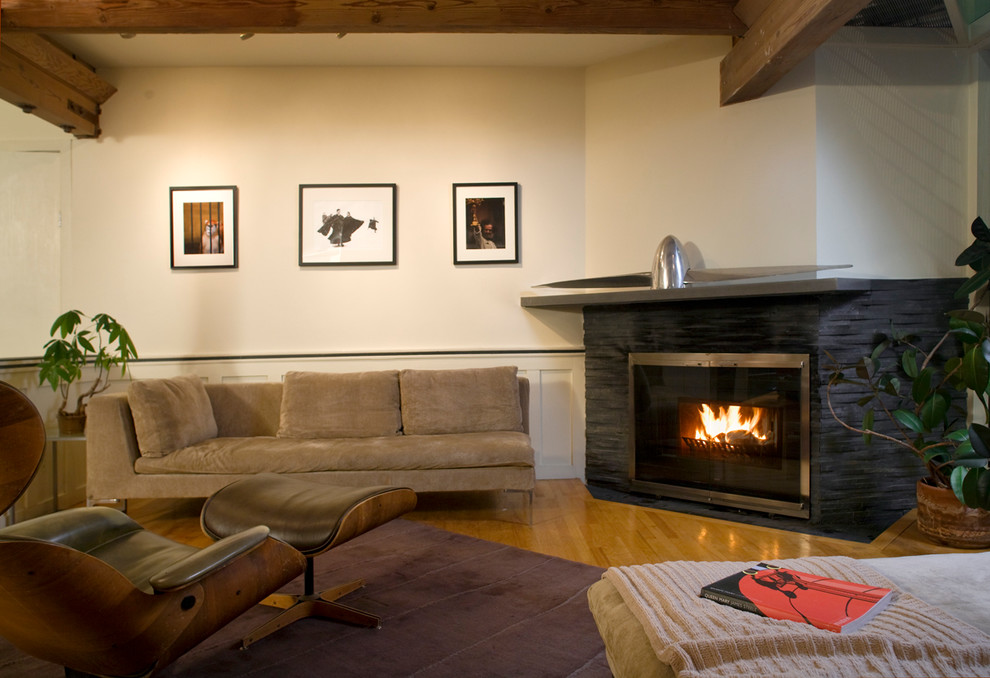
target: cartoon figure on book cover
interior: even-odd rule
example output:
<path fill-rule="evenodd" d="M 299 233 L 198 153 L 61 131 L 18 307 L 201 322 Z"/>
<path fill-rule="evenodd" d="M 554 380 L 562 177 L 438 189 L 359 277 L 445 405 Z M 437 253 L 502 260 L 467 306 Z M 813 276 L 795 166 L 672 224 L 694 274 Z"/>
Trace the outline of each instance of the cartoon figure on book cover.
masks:
<path fill-rule="evenodd" d="M 750 568 L 744 571 L 739 583 L 739 591 L 749 599 L 766 615 L 815 625 L 813 620 L 855 618 L 866 612 L 888 593 L 887 589 L 866 589 L 861 585 L 781 568 L 771 565 L 762 564 L 763 568 Z"/>

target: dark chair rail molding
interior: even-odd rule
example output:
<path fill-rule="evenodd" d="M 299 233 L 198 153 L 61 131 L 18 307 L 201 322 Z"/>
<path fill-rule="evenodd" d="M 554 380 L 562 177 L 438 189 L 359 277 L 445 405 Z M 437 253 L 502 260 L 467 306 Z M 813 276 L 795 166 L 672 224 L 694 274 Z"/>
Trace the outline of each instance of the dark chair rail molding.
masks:
<path fill-rule="evenodd" d="M 491 356 L 536 355 L 580 356 L 584 354 L 584 348 L 555 348 L 549 349 L 533 348 L 531 349 L 481 349 L 459 350 L 406 350 L 367 352 L 288 353 L 231 355 L 204 355 L 140 358 L 130 362 L 150 364 L 190 362 L 214 362 L 268 360 L 272 361 L 353 358 L 447 357 L 493 355 Z M 0 357 L 0 369 L 34 368 L 40 360 L 40 356 L 32 357 L 8 358 Z"/>

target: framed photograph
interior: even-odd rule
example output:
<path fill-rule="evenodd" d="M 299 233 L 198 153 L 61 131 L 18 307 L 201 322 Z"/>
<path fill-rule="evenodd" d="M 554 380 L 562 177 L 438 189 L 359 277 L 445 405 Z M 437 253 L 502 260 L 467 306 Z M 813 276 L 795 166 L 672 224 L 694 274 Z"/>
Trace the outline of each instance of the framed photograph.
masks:
<path fill-rule="evenodd" d="M 518 183 L 467 183 L 453 185 L 454 234 L 454 264 L 518 263 L 520 258 L 519 235 L 519 224 Z"/>
<path fill-rule="evenodd" d="M 396 258 L 396 184 L 342 184 L 338 185 L 299 185 L 299 266 L 366 265 L 395 265 Z"/>
<path fill-rule="evenodd" d="M 172 269 L 187 268 L 237 268 L 237 186 L 214 186 L 210 187 L 170 187 L 171 244 L 171 265 Z"/>

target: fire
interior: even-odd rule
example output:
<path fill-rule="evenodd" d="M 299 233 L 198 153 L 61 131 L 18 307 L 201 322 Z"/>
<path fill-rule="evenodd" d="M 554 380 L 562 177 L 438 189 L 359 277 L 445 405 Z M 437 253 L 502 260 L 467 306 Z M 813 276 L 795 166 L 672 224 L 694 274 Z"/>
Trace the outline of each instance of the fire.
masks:
<path fill-rule="evenodd" d="M 702 404 L 700 417 L 701 421 L 701 427 L 695 430 L 694 437 L 700 439 L 715 440 L 721 442 L 735 442 L 742 439 L 766 441 L 767 437 L 766 433 L 760 431 L 761 412 L 759 408 L 745 408 L 753 413 L 751 417 L 744 417 L 741 406 L 735 405 L 718 408 L 718 415 L 706 404 Z"/>

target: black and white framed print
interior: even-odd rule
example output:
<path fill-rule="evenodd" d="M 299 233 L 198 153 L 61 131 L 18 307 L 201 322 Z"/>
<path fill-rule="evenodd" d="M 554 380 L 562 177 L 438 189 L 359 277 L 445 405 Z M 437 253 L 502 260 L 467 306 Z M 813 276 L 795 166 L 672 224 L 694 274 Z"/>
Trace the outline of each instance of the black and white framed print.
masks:
<path fill-rule="evenodd" d="M 396 263 L 396 200 L 397 188 L 395 184 L 308 184 L 299 186 L 299 266 L 369 265 L 391 265 Z"/>
<path fill-rule="evenodd" d="M 212 186 L 208 187 L 170 187 L 171 265 L 172 269 L 187 268 L 237 268 L 237 186 Z"/>
<path fill-rule="evenodd" d="M 463 183 L 453 185 L 454 234 L 454 264 L 518 263 L 520 257 L 519 236 L 519 183 Z"/>

